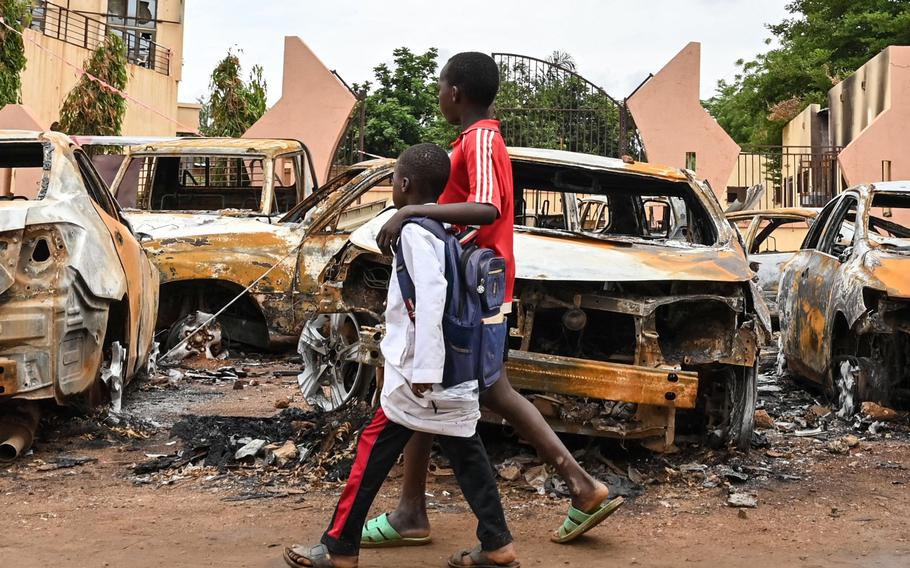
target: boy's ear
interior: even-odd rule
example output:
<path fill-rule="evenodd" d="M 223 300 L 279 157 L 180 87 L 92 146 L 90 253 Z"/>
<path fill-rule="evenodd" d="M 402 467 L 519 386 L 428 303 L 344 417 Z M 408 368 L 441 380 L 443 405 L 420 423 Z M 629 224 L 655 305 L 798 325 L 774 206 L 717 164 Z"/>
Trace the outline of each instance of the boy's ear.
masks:
<path fill-rule="evenodd" d="M 402 193 L 406 193 L 409 189 L 409 187 L 410 181 L 408 177 L 401 177 L 400 180 L 400 188 Z"/>
<path fill-rule="evenodd" d="M 452 86 L 451 88 L 452 96 L 452 101 L 455 103 L 460 103 L 461 101 L 461 94 L 460 87 L 456 86 Z"/>

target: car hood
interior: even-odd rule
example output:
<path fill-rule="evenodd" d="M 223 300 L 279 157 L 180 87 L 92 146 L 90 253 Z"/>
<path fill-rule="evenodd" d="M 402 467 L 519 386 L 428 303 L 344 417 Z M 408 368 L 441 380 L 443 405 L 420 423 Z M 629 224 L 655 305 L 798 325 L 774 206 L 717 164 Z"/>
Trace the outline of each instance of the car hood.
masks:
<path fill-rule="evenodd" d="M 146 235 L 156 240 L 177 239 L 184 239 L 214 235 L 264 233 L 279 235 L 287 235 L 293 232 L 293 226 L 270 223 L 267 218 L 249 218 L 226 216 L 213 213 L 178 213 L 174 214 L 141 212 L 128 210 L 124 213 L 137 234 Z"/>
<path fill-rule="evenodd" d="M 270 224 L 266 221 L 221 216 L 214 214 L 180 214 L 140 213 L 130 212 L 127 216 L 145 248 L 151 255 L 159 271 L 162 283 L 182 280 L 215 279 L 229 280 L 243 286 L 251 285 L 261 279 L 260 290 L 285 290 L 292 279 L 295 262 L 289 262 L 302 238 L 302 229 L 292 224 Z M 263 279 L 264 272 L 270 273 L 268 277 Z"/>
<path fill-rule="evenodd" d="M 902 298 L 910 298 L 910 256 L 903 254 L 898 254 L 875 250 L 871 250 L 864 255 L 863 262 L 871 277 L 869 284 L 886 292 L 889 297 Z"/>
<path fill-rule="evenodd" d="M 752 273 L 742 253 L 733 248 L 673 245 L 661 243 L 651 244 L 601 240 L 574 234 L 543 234 L 519 230 L 514 233 L 514 249 L 516 260 L 516 278 L 529 280 L 612 281 L 656 281 L 679 280 L 723 282 L 744 282 L 752 279 Z M 378 252 L 374 236 L 393 212 L 388 210 L 354 232 L 351 237 L 351 243 L 368 250 Z"/>

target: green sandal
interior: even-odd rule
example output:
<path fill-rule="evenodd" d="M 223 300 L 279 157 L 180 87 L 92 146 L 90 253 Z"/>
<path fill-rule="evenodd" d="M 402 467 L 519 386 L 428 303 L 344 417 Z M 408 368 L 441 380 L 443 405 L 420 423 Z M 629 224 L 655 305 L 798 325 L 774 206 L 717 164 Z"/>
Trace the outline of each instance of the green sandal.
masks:
<path fill-rule="evenodd" d="M 361 548 L 376 548 L 418 546 L 429 544 L 431 541 L 431 536 L 421 537 L 403 537 L 393 528 L 389 522 L 387 512 L 373 519 L 367 521 L 362 530 L 361 544 Z"/>
<path fill-rule="evenodd" d="M 557 533 L 551 536 L 551 541 L 561 544 L 570 542 L 599 524 L 617 510 L 624 502 L 623 497 L 617 497 L 611 500 L 605 501 L 595 512 L 588 514 L 583 512 L 571 506 L 567 516 Z"/>

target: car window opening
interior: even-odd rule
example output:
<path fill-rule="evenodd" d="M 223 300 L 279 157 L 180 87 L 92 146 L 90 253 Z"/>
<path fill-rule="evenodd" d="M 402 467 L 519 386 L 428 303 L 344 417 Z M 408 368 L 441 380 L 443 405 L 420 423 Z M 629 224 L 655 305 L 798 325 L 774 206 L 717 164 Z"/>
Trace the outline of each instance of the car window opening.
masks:
<path fill-rule="evenodd" d="M 41 189 L 45 183 L 44 159 L 45 151 L 45 145 L 40 142 L 27 142 L 25 143 L 4 143 L 2 155 L 0 159 L 0 200 L 37 200 L 43 198 Z"/>
<path fill-rule="evenodd" d="M 605 171 L 594 171 L 515 162 L 513 166 L 515 191 L 515 225 L 532 229 L 575 230 L 605 236 L 630 237 L 649 241 L 674 240 L 691 244 L 712 245 L 717 241 L 717 230 L 711 217 L 688 182 L 667 180 Z M 578 221 L 574 224 L 574 214 Z"/>

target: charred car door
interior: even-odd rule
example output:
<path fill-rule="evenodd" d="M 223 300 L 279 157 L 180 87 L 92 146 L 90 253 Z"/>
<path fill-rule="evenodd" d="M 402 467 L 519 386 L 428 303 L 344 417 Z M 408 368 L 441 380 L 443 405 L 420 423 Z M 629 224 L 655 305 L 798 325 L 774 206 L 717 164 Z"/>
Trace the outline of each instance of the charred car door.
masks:
<path fill-rule="evenodd" d="M 88 158 L 82 151 L 77 150 L 74 155 L 86 188 L 92 200 L 95 209 L 109 231 L 127 281 L 127 294 L 126 313 L 118 313 L 114 307 L 109 315 L 108 333 L 114 333 L 113 338 L 122 342 L 127 350 L 127 363 L 124 376 L 129 378 L 138 370 L 139 362 L 145 360 L 151 345 L 157 306 L 158 278 L 129 225 L 125 222 L 115 201 Z M 124 329 L 112 329 L 112 325 L 124 324 Z"/>
<path fill-rule="evenodd" d="M 389 185 L 393 161 L 388 161 L 390 165 L 379 167 L 366 165 L 354 166 L 332 179 L 312 193 L 281 219 L 279 223 L 296 223 L 304 227 L 302 242 L 297 254 L 296 282 L 294 288 L 300 298 L 294 303 L 311 309 L 313 297 L 318 287 L 318 279 L 326 264 L 347 242 L 350 235 L 356 228 L 373 218 L 386 207 L 392 193 L 382 191 L 382 185 Z M 305 322 L 307 314 L 300 314 Z"/>
<path fill-rule="evenodd" d="M 802 251 L 788 264 L 781 282 L 780 296 L 782 341 L 786 341 L 789 364 L 798 372 L 810 379 L 820 383 L 824 383 L 829 361 L 827 340 L 830 334 L 831 318 L 828 309 L 834 299 L 833 294 L 839 280 L 844 277 L 841 266 L 851 256 L 857 221 L 857 199 L 855 195 L 846 194 L 826 207 L 815 226 L 810 231 Z"/>

